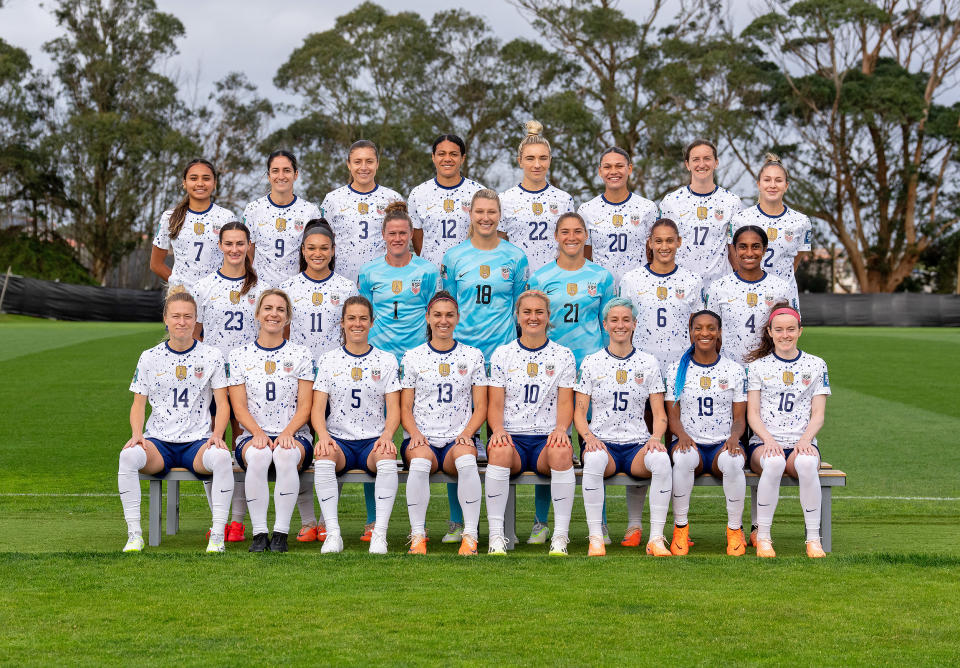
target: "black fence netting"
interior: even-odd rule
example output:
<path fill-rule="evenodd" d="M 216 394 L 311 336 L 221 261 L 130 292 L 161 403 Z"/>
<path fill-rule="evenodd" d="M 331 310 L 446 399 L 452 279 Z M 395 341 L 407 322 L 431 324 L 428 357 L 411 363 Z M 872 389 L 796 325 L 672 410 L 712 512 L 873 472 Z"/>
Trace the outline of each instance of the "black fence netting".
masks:
<path fill-rule="evenodd" d="M 805 325 L 846 326 L 902 326 L 919 327 L 960 326 L 960 295 L 905 293 L 863 294 L 812 294 L 800 294 L 800 311 Z"/>

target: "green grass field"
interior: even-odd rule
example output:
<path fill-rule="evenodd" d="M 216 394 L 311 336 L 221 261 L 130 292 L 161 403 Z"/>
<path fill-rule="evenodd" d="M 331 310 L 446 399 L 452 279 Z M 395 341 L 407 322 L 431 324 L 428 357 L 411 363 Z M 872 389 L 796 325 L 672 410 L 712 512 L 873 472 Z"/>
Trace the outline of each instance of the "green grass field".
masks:
<path fill-rule="evenodd" d="M 773 529 L 779 558 L 770 562 L 723 556 L 724 509 L 719 488 L 695 488 L 690 520 L 697 544 L 690 557 L 656 560 L 614 543 L 605 559 L 588 560 L 582 502 L 575 505 L 569 559 L 547 558 L 546 548 L 521 545 L 507 558 L 459 559 L 455 546 L 432 541 L 425 559 L 403 555 L 408 524 L 400 493 L 393 515 L 388 557 L 372 558 L 358 539 L 364 519 L 360 486 L 346 486 L 340 511 L 348 549 L 341 555 L 321 559 L 318 544 L 293 544 L 288 555 L 250 555 L 246 544 L 229 544 L 227 555 L 201 555 L 209 516 L 199 483 L 183 485 L 181 532 L 137 556 L 118 553 L 127 537 L 116 490 L 116 453 L 129 435 L 127 386 L 139 352 L 160 340 L 161 326 L 147 324 L 64 323 L 0 315 L 0 645 L 0 664 L 238 664 L 242 663 L 590 665 L 620 663 L 733 664 L 958 664 L 960 620 L 960 404 L 956 397 L 960 368 L 960 331 L 947 329 L 809 328 L 800 346 L 827 359 L 833 390 L 821 439 L 823 458 L 848 473 L 848 487 L 834 490 L 834 553 L 816 563 L 803 558 L 803 531 L 796 489 L 784 490 Z M 444 487 L 435 485 L 427 527 L 435 537 L 444 531 L 447 505 Z M 622 488 L 610 488 L 608 507 L 612 534 L 618 539 L 626 520 Z M 517 524 L 522 534 L 532 520 L 532 488 L 520 487 Z"/>

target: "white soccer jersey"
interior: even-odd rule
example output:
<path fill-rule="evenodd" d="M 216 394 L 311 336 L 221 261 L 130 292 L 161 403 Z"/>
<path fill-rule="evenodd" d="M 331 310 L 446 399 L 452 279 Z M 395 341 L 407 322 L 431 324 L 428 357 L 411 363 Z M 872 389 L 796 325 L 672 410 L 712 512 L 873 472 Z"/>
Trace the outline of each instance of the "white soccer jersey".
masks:
<path fill-rule="evenodd" d="M 496 349 L 491 358 L 489 386 L 504 388 L 504 428 L 509 434 L 530 435 L 547 435 L 556 428 L 558 393 L 559 388 L 573 388 L 575 383 L 576 365 L 573 354 L 569 349 L 549 340 L 539 348 L 529 350 L 515 340 Z"/>
<path fill-rule="evenodd" d="M 309 349 L 304 346 L 286 341 L 276 348 L 264 348 L 254 341 L 231 351 L 226 372 L 229 386 L 245 385 L 248 410 L 258 426 L 269 435 L 277 435 L 287 427 L 296 412 L 299 380 L 314 380 L 314 363 Z M 304 424 L 295 434 L 309 438 L 309 430 Z M 243 436 L 252 436 L 251 432 L 244 427 Z"/>
<path fill-rule="evenodd" d="M 443 352 L 435 350 L 428 342 L 404 353 L 401 364 L 402 388 L 415 390 L 413 416 L 418 428 L 434 447 L 443 447 L 457 437 L 466 426 L 473 411 L 472 387 L 487 385 L 483 355 L 479 349 L 457 342 L 451 350 Z"/>
<path fill-rule="evenodd" d="M 356 440 L 378 438 L 382 433 L 385 426 L 385 394 L 399 391 L 398 364 L 394 355 L 372 347 L 366 354 L 359 356 L 352 355 L 342 347 L 327 352 L 319 360 L 314 389 L 326 393 L 328 397 L 329 414 L 326 419 L 327 429 L 332 436 L 346 440 Z"/>
<path fill-rule="evenodd" d="M 704 195 L 696 193 L 687 185 L 665 196 L 660 205 L 661 218 L 670 219 L 677 223 L 682 241 L 676 257 L 677 263 L 702 276 L 706 285 L 731 271 L 728 258 L 727 241 L 728 226 L 733 217 L 742 207 L 741 198 L 718 186 L 711 193 Z"/>
<path fill-rule="evenodd" d="M 195 212 L 188 209 L 183 225 L 176 239 L 171 239 L 169 235 L 170 229 L 169 221 L 173 211 L 166 211 L 162 214 L 157 232 L 152 245 L 164 250 L 173 251 L 174 261 L 172 272 L 167 282 L 170 290 L 175 290 L 182 286 L 188 291 L 192 291 L 193 286 L 198 280 L 221 267 L 223 263 L 223 254 L 219 247 L 219 231 L 227 223 L 237 220 L 233 213 L 212 203 L 204 212 Z"/>
<path fill-rule="evenodd" d="M 279 286 L 290 298 L 293 305 L 292 320 L 290 326 L 290 341 L 308 347 L 311 351 L 313 359 L 317 360 L 323 354 L 339 346 L 340 326 L 343 304 L 347 298 L 358 294 L 356 284 L 339 274 L 333 272 L 325 279 L 317 281 L 310 278 L 304 273 L 300 273 L 286 281 Z"/>
<path fill-rule="evenodd" d="M 261 280 L 270 285 L 278 285 L 299 272 L 299 251 L 305 226 L 308 221 L 321 217 L 319 208 L 314 204 L 295 196 L 292 202 L 285 206 L 276 205 L 267 195 L 247 204 L 243 214 L 243 221 L 250 230 L 251 242 L 255 244 L 254 268 Z"/>
<path fill-rule="evenodd" d="M 611 272 L 616 287 L 627 272 L 646 264 L 646 243 L 653 225 L 659 216 L 659 209 L 655 203 L 631 192 L 624 201 L 614 204 L 601 195 L 581 205 L 577 211 L 585 220 L 589 234 L 593 261 Z"/>
<path fill-rule="evenodd" d="M 677 265 L 671 273 L 658 274 L 651 269 L 649 264 L 626 273 L 621 281 L 619 294 L 632 300 L 638 312 L 637 321 L 633 342 L 636 347 L 655 356 L 660 364 L 661 374 L 665 376 L 668 365 L 676 360 L 690 345 L 688 326 L 690 314 L 702 309 L 704 296 L 701 277 Z"/>
<path fill-rule="evenodd" d="M 707 293 L 706 306 L 722 317 L 722 355 L 744 365 L 746 355 L 758 346 L 762 337 L 762 332 L 773 306 L 780 301 L 787 301 L 795 308 L 792 289 L 783 279 L 768 273 L 756 281 L 746 281 L 734 272 L 713 282 Z"/>
<path fill-rule="evenodd" d="M 620 444 L 633 443 L 645 443 L 650 437 L 644 418 L 645 405 L 650 394 L 664 393 L 664 385 L 658 363 L 653 356 L 635 349 L 626 358 L 619 358 L 604 349 L 587 356 L 582 363 L 575 391 L 590 396 L 592 416 L 589 429 L 601 441 Z"/>
<path fill-rule="evenodd" d="M 255 318 L 256 301 L 261 291 L 267 289 L 261 280 L 244 295 L 239 294 L 245 278 L 230 279 L 217 271 L 201 279 L 194 285 L 193 293 L 197 303 L 197 322 L 203 324 L 204 342 L 218 348 L 227 360 L 232 349 L 252 341 L 256 338 L 259 326 Z"/>
<path fill-rule="evenodd" d="M 337 272 L 356 283 L 360 268 L 372 260 L 385 254 L 386 248 L 382 233 L 382 225 L 386 206 L 395 201 L 403 201 L 402 195 L 379 184 L 369 193 L 360 193 L 348 185 L 326 194 L 321 207 L 321 213 L 329 222 L 335 234 L 336 242 Z"/>
<path fill-rule="evenodd" d="M 165 342 L 143 352 L 140 356 L 129 390 L 147 397 L 152 411 L 146 422 L 145 436 L 173 443 L 186 443 L 209 438 L 211 434 L 210 406 L 213 390 L 227 387 L 223 355 L 214 347 L 198 342 L 185 352 L 176 352 Z"/>
<path fill-rule="evenodd" d="M 739 211 L 730 224 L 727 243 L 733 244 L 733 234 L 742 227 L 753 224 L 766 230 L 768 238 L 768 247 L 763 260 L 763 269 L 785 280 L 792 287 L 794 299 L 798 297 L 798 293 L 794 267 L 794 259 L 799 252 L 810 251 L 812 230 L 809 218 L 805 215 L 788 207 L 778 216 L 770 216 L 761 211 L 758 205 Z"/>
<path fill-rule="evenodd" d="M 811 416 L 812 400 L 815 395 L 831 395 L 826 363 L 821 358 L 798 350 L 798 356 L 792 360 L 784 360 L 773 353 L 749 364 L 746 370 L 748 391 L 760 390 L 761 394 L 760 417 L 764 425 L 778 443 L 785 448 L 793 448 L 806 430 Z M 755 433 L 751 438 L 751 444 L 759 444 L 763 441 Z"/>
<path fill-rule="evenodd" d="M 415 229 L 421 229 L 423 233 L 423 241 L 420 255 L 439 268 L 446 251 L 468 238 L 470 219 L 469 209 L 474 193 L 484 188 L 481 184 L 463 177 L 457 186 L 449 187 L 441 186 L 435 178 L 416 186 L 411 192 L 408 201 L 408 210 Z"/>
<path fill-rule="evenodd" d="M 537 191 L 529 191 L 518 185 L 500 194 L 502 214 L 498 230 L 508 236 L 509 241 L 523 250 L 527 257 L 531 274 L 541 267 L 556 259 L 557 246 L 554 234 L 557 220 L 561 214 L 574 211 L 574 200 L 569 194 L 548 183 L 545 187 Z"/>
<path fill-rule="evenodd" d="M 680 397 L 680 410 L 681 424 L 692 440 L 699 445 L 711 445 L 725 441 L 730 437 L 733 418 L 733 403 L 746 402 L 746 378 L 743 367 L 721 355 L 713 365 L 701 365 L 692 359 L 688 362 L 685 380 Z M 676 402 L 675 384 L 680 362 L 675 362 L 670 366 L 666 380 L 666 401 Z"/>

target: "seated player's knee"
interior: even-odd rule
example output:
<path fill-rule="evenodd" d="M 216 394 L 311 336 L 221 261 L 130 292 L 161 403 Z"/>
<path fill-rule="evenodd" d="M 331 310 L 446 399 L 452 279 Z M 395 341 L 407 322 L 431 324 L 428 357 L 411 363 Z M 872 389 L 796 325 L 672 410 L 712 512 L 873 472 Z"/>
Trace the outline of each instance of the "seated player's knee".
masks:
<path fill-rule="evenodd" d="M 814 455 L 797 455 L 794 460 L 794 467 L 799 477 L 814 476 L 818 475 L 819 459 Z"/>
<path fill-rule="evenodd" d="M 558 470 L 565 470 L 573 465 L 572 455 L 573 451 L 571 445 L 563 445 L 555 447 L 550 447 L 546 448 L 547 456 L 547 460 L 551 469 Z"/>
<path fill-rule="evenodd" d="M 301 450 L 298 448 L 285 448 L 277 447 L 272 452 L 272 459 L 275 465 L 279 469 L 283 469 L 296 468 L 300 462 L 301 456 Z"/>
<path fill-rule="evenodd" d="M 500 446 L 493 448 L 488 448 L 488 462 L 494 465 L 509 468 L 512 466 L 516 452 L 514 447 L 510 446 Z"/>
<path fill-rule="evenodd" d="M 783 455 L 777 455 L 775 456 L 770 456 L 759 459 L 763 472 L 775 475 L 782 475 L 785 469 L 786 463 L 785 459 Z"/>
<path fill-rule="evenodd" d="M 598 475 L 602 475 L 606 468 L 609 460 L 609 456 L 607 452 L 602 450 L 584 452 L 582 458 L 584 471 Z"/>
<path fill-rule="evenodd" d="M 273 457 L 271 450 L 268 448 L 259 448 L 249 447 L 242 453 L 248 470 L 253 469 L 258 471 L 265 470 L 269 467 Z"/>
<path fill-rule="evenodd" d="M 134 447 L 122 449 L 119 456 L 119 468 L 123 471 L 139 471 L 146 462 L 146 451 L 139 445 L 132 446 Z"/>
<path fill-rule="evenodd" d="M 671 465 L 670 458 L 666 451 L 653 450 L 646 453 L 644 460 L 644 464 L 648 471 L 655 474 L 665 472 L 670 469 Z"/>

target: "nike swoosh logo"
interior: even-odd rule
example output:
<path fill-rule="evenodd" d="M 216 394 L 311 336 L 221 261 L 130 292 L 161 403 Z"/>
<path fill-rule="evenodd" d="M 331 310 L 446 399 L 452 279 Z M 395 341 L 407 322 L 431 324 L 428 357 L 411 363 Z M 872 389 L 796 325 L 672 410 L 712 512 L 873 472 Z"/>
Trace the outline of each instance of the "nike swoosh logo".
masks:
<path fill-rule="evenodd" d="M 635 294 L 640 295 L 646 294 L 650 291 L 639 291 Z"/>
<path fill-rule="evenodd" d="M 595 491 L 600 488 L 583 488 L 585 492 L 586 491 Z"/>
<path fill-rule="evenodd" d="M 118 493 L 121 495 L 126 494 L 133 490 L 126 490 L 128 491 L 122 491 Z"/>
<path fill-rule="evenodd" d="M 766 507 L 770 505 L 771 504 L 766 504 L 758 503 L 758 506 L 762 507 Z"/>
<path fill-rule="evenodd" d="M 742 501 L 742 499 L 728 499 L 726 500 L 730 503 L 736 503 Z"/>
<path fill-rule="evenodd" d="M 219 296 L 215 296 L 210 298 L 210 301 L 214 301 L 220 299 L 220 297 Z"/>
<path fill-rule="evenodd" d="M 678 216 L 678 218 L 681 218 L 687 215 L 688 215 L 689 212 L 684 212 L 686 213 L 680 213 Z"/>
<path fill-rule="evenodd" d="M 341 207 L 339 210 L 341 213 L 345 211 L 349 210 L 350 207 Z"/>
<path fill-rule="evenodd" d="M 815 508 L 813 509 L 804 509 L 804 512 L 815 512 L 818 510 Z"/>
<path fill-rule="evenodd" d="M 561 501 L 566 499 L 568 497 L 562 497 L 560 498 L 552 498 L 553 502 L 556 502 Z"/>
<path fill-rule="evenodd" d="M 666 490 L 661 490 L 658 492 L 662 494 L 666 493 L 670 493 L 672 491 L 668 489 Z"/>
<path fill-rule="evenodd" d="M 332 376 L 336 377 L 344 374 L 341 372 L 336 372 L 332 374 L 334 375 Z"/>
<path fill-rule="evenodd" d="M 321 499 L 321 502 L 325 502 L 335 497 L 332 496 L 330 497 L 326 497 L 328 498 Z"/>
<path fill-rule="evenodd" d="M 508 373 L 512 373 L 517 371 L 519 369 L 515 368 L 510 368 L 506 371 L 508 371 Z"/>
<path fill-rule="evenodd" d="M 496 498 L 500 496 L 502 496 L 502 492 L 501 494 L 493 495 L 488 495 L 488 498 Z"/>
<path fill-rule="evenodd" d="M 727 301 L 728 303 L 732 303 L 738 300 L 735 298 L 728 298 Z"/>
<path fill-rule="evenodd" d="M 295 298 L 294 301 L 295 303 L 301 301 L 303 301 L 303 298 Z"/>
<path fill-rule="evenodd" d="M 283 492 L 279 493 L 279 496 L 283 496 L 290 495 L 293 493 L 281 493 Z"/>
<path fill-rule="evenodd" d="M 256 366 L 251 366 L 249 367 L 245 367 L 246 371 L 250 371 L 254 369 L 255 367 Z"/>
<path fill-rule="evenodd" d="M 232 490 L 228 490 L 230 489 L 226 490 L 220 490 L 221 493 L 225 493 L 232 492 Z"/>
<path fill-rule="evenodd" d="M 674 493 L 674 498 L 681 498 L 687 495 L 685 494 L 678 494 Z"/>
<path fill-rule="evenodd" d="M 548 289 L 545 291 L 547 295 L 556 293 L 559 290 L 556 288 L 552 288 L 554 289 Z"/>
<path fill-rule="evenodd" d="M 391 498 L 390 496 L 378 496 L 377 499 L 379 500 L 383 500 Z"/>
<path fill-rule="evenodd" d="M 462 272 L 457 275 L 457 279 L 461 279 L 462 278 L 468 273 L 470 272 L 466 271 L 463 271 L 465 272 Z"/>
<path fill-rule="evenodd" d="M 258 500 L 255 498 L 253 499 L 245 499 L 248 504 L 252 502 Z"/>
<path fill-rule="evenodd" d="M 167 372 L 159 372 L 155 374 L 157 376 L 160 377 L 158 376 L 166 375 Z"/>
<path fill-rule="evenodd" d="M 478 499 L 474 500 L 468 500 L 464 502 L 468 504 L 476 503 L 480 500 Z"/>
<path fill-rule="evenodd" d="M 426 210 L 430 210 L 434 208 L 436 208 L 437 205 L 428 205 L 426 208 Z"/>

